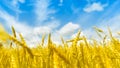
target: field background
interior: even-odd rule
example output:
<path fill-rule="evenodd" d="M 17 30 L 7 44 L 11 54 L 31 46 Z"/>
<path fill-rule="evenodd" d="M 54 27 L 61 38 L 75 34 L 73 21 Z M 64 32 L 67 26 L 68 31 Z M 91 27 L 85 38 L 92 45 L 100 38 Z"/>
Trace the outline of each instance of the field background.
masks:
<path fill-rule="evenodd" d="M 94 27 L 94 28 L 98 35 L 99 36 L 102 38 L 102 42 L 94 40 L 96 39 L 91 39 L 91 41 L 87 41 L 89 40 L 84 36 L 80 36 L 81 31 L 78 32 L 75 38 L 74 38 L 70 40 L 66 41 L 61 37 L 61 40 L 62 44 L 60 45 L 53 43 L 51 38 L 51 34 L 48 35 L 48 38 L 47 45 L 44 45 L 45 34 L 44 36 L 43 36 L 40 44 L 33 48 L 29 48 L 27 44 L 21 34 L 19 34 L 20 38 L 21 39 L 17 39 L 16 33 L 14 27 L 12 27 L 12 29 L 13 35 L 9 35 L 4 29 L 1 25 L 0 34 L 0 41 L 1 39 L 0 46 L 0 68 L 119 68 L 120 66 L 120 42 L 118 38 L 113 37 L 109 27 L 108 26 L 109 35 L 104 35 L 104 37 L 102 37 L 101 33 L 104 33 L 103 30 L 99 29 L 100 28 Z M 106 37 L 109 37 L 109 40 L 106 39 Z M 72 44 L 67 44 L 70 43 Z"/>
<path fill-rule="evenodd" d="M 0 0 L 0 68 L 120 68 L 120 6 L 120 0 Z"/>

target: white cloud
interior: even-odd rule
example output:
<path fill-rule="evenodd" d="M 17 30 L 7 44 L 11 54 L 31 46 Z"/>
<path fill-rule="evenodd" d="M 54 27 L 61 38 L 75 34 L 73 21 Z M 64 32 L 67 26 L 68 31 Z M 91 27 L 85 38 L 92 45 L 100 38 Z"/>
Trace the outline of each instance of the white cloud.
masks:
<path fill-rule="evenodd" d="M 90 13 L 88 12 L 99 11 L 103 11 L 104 9 L 107 5 L 107 4 L 102 5 L 102 4 L 98 2 L 99 3 L 94 2 L 93 4 L 89 5 L 88 5 L 83 9 L 84 11 Z"/>
<path fill-rule="evenodd" d="M 19 2 L 22 3 L 26 2 L 24 1 L 26 0 L 11 0 L 9 1 L 3 1 L 5 4 L 5 6 L 12 10 L 17 14 L 17 13 L 21 13 L 22 11 L 19 9 L 20 5 L 19 7 Z"/>
<path fill-rule="evenodd" d="M 40 27 L 38 27 L 34 28 L 34 32 L 32 32 L 38 35 L 45 34 L 49 34 L 51 32 L 51 28 L 44 26 Z"/>
<path fill-rule="evenodd" d="M 56 13 L 54 12 L 56 11 L 48 8 L 49 7 L 51 3 L 50 4 L 50 0 L 37 0 L 35 6 L 35 10 L 34 11 L 37 17 L 37 22 L 40 23 L 44 22 L 44 21 L 49 19 L 50 18 L 50 14 Z"/>
<path fill-rule="evenodd" d="M 10 15 L 6 12 L 3 10 L 1 10 L 0 13 L 0 18 L 4 20 L 7 26 L 9 27 L 13 25 L 17 30 L 19 32 L 25 32 L 25 33 L 29 32 L 29 31 L 31 28 L 25 24 L 20 24 L 22 23 L 18 21 L 15 19 L 16 18 Z"/>
<path fill-rule="evenodd" d="M 55 20 L 47 22 L 47 24 L 40 26 L 36 26 L 33 31 L 35 35 L 40 35 L 52 33 L 52 31 L 54 31 L 58 26 L 59 28 L 59 22 L 60 21 Z"/>
<path fill-rule="evenodd" d="M 25 0 L 11 0 L 11 3 L 16 6 L 17 4 L 18 6 L 19 2 L 21 3 L 25 3 Z"/>
<path fill-rule="evenodd" d="M 119 32 L 120 30 L 119 31 L 120 27 L 120 23 L 119 25 L 120 21 L 120 15 L 117 11 L 113 12 L 113 11 L 116 7 L 117 6 L 118 6 L 120 2 L 118 1 L 117 1 L 110 6 L 108 8 L 105 12 L 105 13 L 102 14 L 100 18 L 97 19 L 97 21 L 98 23 L 94 25 L 98 25 L 97 26 L 105 31 L 105 34 L 106 32 L 108 36 L 109 35 L 108 32 L 107 26 L 109 26 L 112 31 L 113 35 L 116 36 L 117 36 L 117 32 Z M 85 37 L 86 35 L 89 39 L 93 37 L 96 39 L 100 38 L 98 36 L 92 28 L 93 27 L 90 27 L 84 30 L 83 29 L 83 33 L 85 34 Z M 89 20 L 93 20 L 94 18 L 94 15 L 90 15 L 92 16 L 88 18 L 91 18 Z M 105 8 L 107 5 L 108 4 L 104 4 Z M 84 18 L 82 15 L 80 18 L 82 17 L 84 19 L 86 19 L 86 18 Z M 81 19 L 79 19 L 79 22 L 81 22 Z M 89 15 L 91 14 L 87 14 L 87 17 Z M 85 17 L 86 17 L 86 15 L 84 15 Z M 92 17 L 93 19 L 91 19 Z M 87 20 L 85 20 L 87 21 L 89 21 Z M 83 20 L 82 22 L 84 22 Z"/>
<path fill-rule="evenodd" d="M 41 41 L 40 40 L 41 37 L 37 35 L 47 34 L 51 32 L 56 28 L 59 26 L 59 21 L 55 20 L 50 22 L 51 23 L 43 26 L 39 26 L 31 27 L 26 24 L 22 23 L 24 22 L 17 21 L 15 17 L 7 13 L 7 12 L 0 8 L 0 20 L 1 18 L 4 22 L 3 25 L 4 23 L 7 27 L 8 28 L 12 26 L 13 25 L 17 33 L 22 33 L 22 34 L 25 38 L 30 47 L 33 47 L 34 44 L 34 46 Z M 2 22 L 1 19 L 0 22 Z"/>
<path fill-rule="evenodd" d="M 15 19 L 14 17 L 10 15 L 6 12 L 4 10 L 0 10 L 0 19 L 4 20 L 4 23 L 2 22 L 1 20 L 2 24 L 4 24 L 7 26 L 7 28 L 9 28 L 13 25 L 17 33 L 18 35 L 18 33 L 22 33 L 22 35 L 26 38 L 24 39 L 28 39 L 27 37 L 30 37 L 29 40 L 31 38 L 30 34 L 31 35 L 32 30 L 33 29 L 25 24 L 23 24 Z M 28 44 L 31 43 L 27 40 L 26 40 Z"/>
<path fill-rule="evenodd" d="M 37 18 L 38 22 L 35 22 L 36 26 L 32 27 L 26 24 L 23 24 L 27 22 L 22 22 L 18 21 L 16 17 L 11 15 L 1 7 L 0 8 L 0 22 L 4 22 L 3 24 L 7 26 L 7 28 L 11 27 L 12 25 L 14 26 L 17 33 L 22 33 L 22 34 L 25 38 L 30 47 L 32 47 L 32 46 L 37 44 L 35 43 L 39 43 L 41 38 L 41 35 L 44 34 L 52 33 L 52 31 L 54 35 L 55 32 L 54 31 L 59 25 L 59 21 L 56 19 L 52 19 L 52 20 L 48 22 L 43 22 L 46 20 L 48 20 L 50 14 L 54 13 L 54 10 L 48 8 L 50 4 L 50 0 L 37 0 L 35 3 L 35 9 L 34 9 L 37 16 Z M 19 6 L 18 2 L 23 3 L 25 3 L 25 0 L 14 0 L 10 1 L 10 3 L 8 2 L 6 2 L 8 5 L 5 5 L 11 9 L 15 10 L 16 13 L 20 13 L 16 10 L 19 10 Z M 40 27 L 38 23 L 41 23 L 39 22 L 44 23 L 44 25 L 40 25 Z M 9 4 L 11 6 L 8 6 Z M 58 36 L 53 36 L 56 37 Z"/>
<path fill-rule="evenodd" d="M 118 35 L 117 32 L 120 32 L 120 14 L 119 14 L 117 15 L 116 15 L 112 17 L 109 19 L 105 19 L 97 25 L 98 27 L 98 28 L 102 29 L 109 37 L 109 34 L 107 26 L 109 26 L 112 32 L 113 36 L 117 37 L 118 39 Z M 93 30 L 95 29 L 89 28 L 87 29 L 86 29 L 82 31 L 84 35 L 88 37 L 89 39 L 93 38 L 97 40 L 101 40 L 98 36 L 96 32 Z M 120 37 L 119 36 L 119 38 L 120 38 Z"/>
<path fill-rule="evenodd" d="M 11 2 L 9 3 L 11 6 L 19 9 L 19 1 L 21 3 L 25 3 L 25 0 L 11 0 Z"/>
<path fill-rule="evenodd" d="M 55 19 L 56 20 L 52 20 L 48 22 L 47 21 L 45 25 L 50 28 L 53 29 L 59 27 L 60 23 L 59 20 Z"/>
<path fill-rule="evenodd" d="M 63 4 L 63 0 L 59 0 L 60 3 L 57 5 L 62 6 Z"/>
<path fill-rule="evenodd" d="M 118 31 L 119 33 L 120 31 L 120 14 L 119 14 L 117 15 L 116 15 L 107 20 L 103 20 L 100 25 L 103 30 L 107 31 L 107 26 L 109 26 L 112 31 L 114 36 L 118 36 L 116 35 Z M 106 26 L 106 27 L 105 28 L 105 26 Z"/>
<path fill-rule="evenodd" d="M 19 0 L 20 3 L 25 3 L 25 0 Z"/>
<path fill-rule="evenodd" d="M 89 39 L 94 38 L 97 40 L 100 38 L 98 36 L 92 27 L 87 29 L 86 29 L 82 31 L 84 36 L 85 36 Z"/>
<path fill-rule="evenodd" d="M 20 8 L 20 3 L 25 3 L 25 0 L 4 0 L 3 2 L 5 6 L 6 7 L 14 12 L 14 13 L 16 17 L 17 20 L 19 18 L 19 14 L 23 12 L 22 11 Z"/>
<path fill-rule="evenodd" d="M 77 24 L 75 24 L 71 22 L 68 23 L 61 28 L 58 32 L 59 34 L 64 35 L 69 35 L 73 33 L 74 32 L 76 32 L 74 31 L 80 28 L 81 27 Z"/>

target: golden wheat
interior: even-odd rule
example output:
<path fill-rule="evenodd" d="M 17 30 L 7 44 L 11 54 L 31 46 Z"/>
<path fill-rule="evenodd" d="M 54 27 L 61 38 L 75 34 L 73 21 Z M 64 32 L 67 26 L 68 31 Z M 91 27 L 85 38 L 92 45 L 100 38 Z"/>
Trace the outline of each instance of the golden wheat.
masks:
<path fill-rule="evenodd" d="M 8 34 L 5 30 L 1 24 L 0 27 L 0 68 L 120 68 L 120 40 L 112 35 L 112 33 L 109 27 L 108 26 L 109 35 L 106 35 L 102 29 L 95 27 L 94 28 L 98 34 L 102 39 L 103 42 L 102 43 L 92 38 L 90 43 L 87 38 L 84 36 L 80 36 L 81 31 L 78 31 L 78 32 L 75 38 L 67 41 L 64 40 L 62 36 L 61 37 L 62 44 L 58 46 L 58 45 L 53 42 L 52 43 L 51 34 L 48 35 L 48 43 L 46 46 L 44 42 L 45 38 L 45 35 L 42 36 L 41 44 L 37 45 L 39 46 L 35 48 L 29 48 L 22 34 L 19 34 L 20 38 L 18 41 L 17 37 L 16 32 L 13 26 L 12 29 L 13 36 Z M 18 48 L 11 46 L 15 43 Z M 9 44 L 7 47 L 3 45 L 6 45 Z M 110 40 L 107 40 L 107 38 L 110 38 Z M 103 36 L 100 34 L 103 33 Z M 6 42 L 9 41 L 11 42 Z M 71 43 L 73 44 L 68 44 Z M 10 44 L 10 49 L 9 47 Z M 78 43 L 79 42 L 81 43 Z"/>

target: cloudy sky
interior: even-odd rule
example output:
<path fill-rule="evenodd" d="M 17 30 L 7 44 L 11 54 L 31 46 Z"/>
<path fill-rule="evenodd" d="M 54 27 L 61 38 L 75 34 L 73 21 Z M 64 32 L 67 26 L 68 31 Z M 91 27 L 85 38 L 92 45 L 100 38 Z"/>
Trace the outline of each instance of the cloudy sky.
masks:
<path fill-rule="evenodd" d="M 52 38 L 56 43 L 59 42 L 60 35 L 61 36 L 62 36 L 66 39 L 73 37 L 75 34 L 79 29 L 83 31 L 83 35 L 84 34 L 89 37 L 94 36 L 94 32 L 92 28 L 94 26 L 100 27 L 100 28 L 105 30 L 107 26 L 111 26 L 110 27 L 113 32 L 117 32 L 120 31 L 120 0 L 0 0 L 0 23 L 5 27 L 8 32 L 11 32 L 11 26 L 15 26 L 13 27 L 15 28 L 17 33 L 22 33 L 26 40 L 29 41 L 29 44 L 35 44 L 35 43 L 40 41 L 43 34 L 47 34 L 51 33 L 52 34 Z"/>

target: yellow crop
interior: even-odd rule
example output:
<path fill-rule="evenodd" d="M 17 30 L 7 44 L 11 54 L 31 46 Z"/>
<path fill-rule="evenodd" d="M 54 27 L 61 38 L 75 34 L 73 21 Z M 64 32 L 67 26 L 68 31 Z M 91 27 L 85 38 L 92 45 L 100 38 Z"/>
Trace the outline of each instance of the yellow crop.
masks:
<path fill-rule="evenodd" d="M 48 43 L 46 46 L 44 43 L 45 35 L 43 35 L 41 42 L 36 48 L 29 48 L 26 42 L 21 34 L 19 34 L 20 38 L 20 40 L 17 39 L 16 33 L 14 27 L 12 27 L 12 29 L 13 35 L 9 35 L 4 29 L 1 24 L 0 27 L 0 68 L 120 68 L 120 40 L 117 38 L 113 37 L 111 30 L 108 27 L 109 35 L 105 35 L 102 37 L 100 33 L 104 33 L 104 31 L 95 27 L 94 27 L 95 29 L 101 37 L 103 42 L 102 43 L 94 39 L 91 40 L 91 42 L 88 42 L 87 38 L 84 36 L 80 36 L 80 30 L 77 35 L 74 39 L 73 39 L 66 41 L 65 42 L 62 36 L 61 38 L 62 44 L 58 46 L 57 44 L 53 43 L 51 38 L 51 34 L 49 34 L 48 39 Z M 107 37 L 111 38 L 109 39 L 111 40 L 107 40 Z M 12 46 L 15 45 L 16 47 Z M 79 44 L 77 43 L 80 42 Z M 71 43 L 73 44 L 68 44 Z M 7 44 L 9 45 L 6 45 Z"/>

